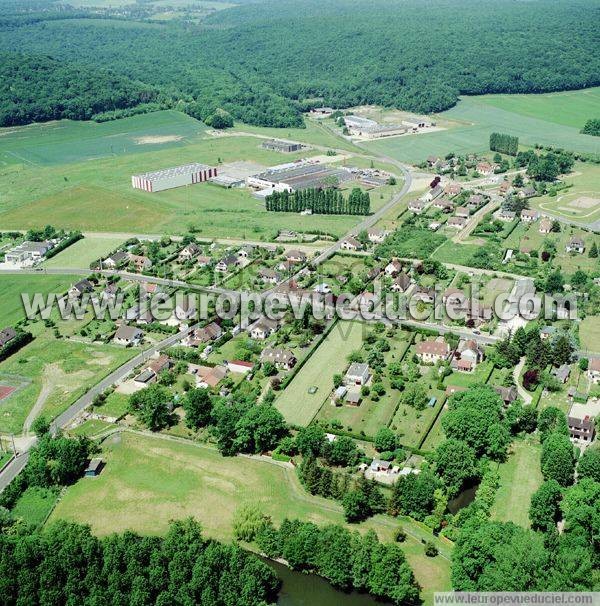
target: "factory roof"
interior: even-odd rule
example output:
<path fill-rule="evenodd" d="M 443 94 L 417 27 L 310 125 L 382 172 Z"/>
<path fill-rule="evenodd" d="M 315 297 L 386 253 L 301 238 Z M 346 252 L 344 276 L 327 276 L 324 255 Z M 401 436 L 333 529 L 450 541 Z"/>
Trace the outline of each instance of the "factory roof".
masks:
<path fill-rule="evenodd" d="M 154 180 L 154 181 L 164 179 L 171 178 L 175 176 L 194 173 L 211 168 L 210 166 L 197 163 L 190 163 L 192 164 L 183 165 L 146 173 L 135 175 L 138 178 Z"/>

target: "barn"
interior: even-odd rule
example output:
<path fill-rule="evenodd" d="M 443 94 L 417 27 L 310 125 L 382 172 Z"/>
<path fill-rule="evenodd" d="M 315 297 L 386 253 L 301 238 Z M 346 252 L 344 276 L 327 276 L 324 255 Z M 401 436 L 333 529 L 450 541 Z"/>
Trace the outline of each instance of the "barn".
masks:
<path fill-rule="evenodd" d="M 209 166 L 197 163 L 184 165 L 132 176 L 132 187 L 149 192 L 156 192 L 187 185 L 196 184 L 217 176 L 217 169 Z"/>

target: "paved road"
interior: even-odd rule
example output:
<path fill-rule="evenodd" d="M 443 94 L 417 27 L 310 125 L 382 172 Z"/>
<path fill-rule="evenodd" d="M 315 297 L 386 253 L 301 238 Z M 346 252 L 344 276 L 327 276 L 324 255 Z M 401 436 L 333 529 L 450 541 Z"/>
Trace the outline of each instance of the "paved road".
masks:
<path fill-rule="evenodd" d="M 76 401 L 53 421 L 51 425 L 51 431 L 55 433 L 72 422 L 79 413 L 91 404 L 96 396 L 127 376 L 138 366 L 147 360 L 157 352 L 173 345 L 199 325 L 194 325 L 161 341 L 149 349 L 137 355 L 107 376 Z M 29 456 L 29 450 L 18 455 L 0 474 L 0 492 L 20 473 L 27 463 Z"/>

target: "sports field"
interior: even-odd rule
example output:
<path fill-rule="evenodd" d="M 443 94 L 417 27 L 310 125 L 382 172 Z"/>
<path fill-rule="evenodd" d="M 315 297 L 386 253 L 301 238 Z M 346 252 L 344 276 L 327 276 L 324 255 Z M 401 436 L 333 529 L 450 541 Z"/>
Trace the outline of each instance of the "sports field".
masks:
<path fill-rule="evenodd" d="M 227 542 L 232 539 L 232 522 L 235 511 L 244 503 L 255 503 L 278 524 L 285 518 L 298 518 L 320 524 L 343 523 L 342 507 L 333 501 L 310 495 L 301 487 L 293 468 L 264 461 L 239 457 L 223 457 L 215 450 L 200 444 L 186 443 L 166 438 L 123 433 L 109 438 L 104 442 L 102 456 L 107 464 L 98 477 L 82 479 L 68 489 L 51 516 L 50 521 L 63 518 L 90 525 L 96 534 L 103 535 L 130 530 L 153 535 L 165 533 L 170 520 L 193 516 L 200 521 L 207 535 Z M 403 521 L 404 528 L 410 533 L 407 540 L 400 544 L 423 589 L 423 597 L 430 605 L 432 589 L 449 588 L 449 561 L 440 556 L 433 558 L 425 557 L 423 546 L 414 536 L 423 532 L 415 525 Z M 362 531 L 373 527 L 381 540 L 390 541 L 399 522 L 385 516 L 377 516 L 357 527 Z M 448 547 L 429 535 L 445 554 L 449 552 Z"/>
<path fill-rule="evenodd" d="M 543 95 L 501 95 L 499 101 L 495 95 L 484 96 L 462 97 L 456 106 L 438 116 L 442 120 L 454 121 L 457 125 L 446 130 L 416 135 L 395 137 L 364 143 L 370 150 L 389 155 L 399 160 L 414 163 L 422 162 L 430 155 L 444 156 L 452 151 L 457 154 L 489 152 L 489 133 L 496 131 L 518 136 L 521 145 L 532 146 L 537 143 L 581 152 L 600 153 L 600 141 L 598 137 L 593 137 L 579 133 L 581 126 L 590 115 L 581 116 L 581 112 L 591 110 L 599 94 L 600 89 L 596 89 L 587 90 Z M 552 118 L 554 109 L 560 105 L 562 110 L 556 110 L 560 121 Z M 569 95 L 569 102 L 565 103 L 563 95 Z"/>
<path fill-rule="evenodd" d="M 363 325 L 356 322 L 338 322 L 316 351 L 287 386 L 283 393 L 276 399 L 275 405 L 284 416 L 287 422 L 293 425 L 306 426 L 310 423 L 332 391 L 333 387 L 333 375 L 344 371 L 348 365 L 347 356 L 361 347 L 363 338 Z M 311 395 L 308 391 L 312 387 L 317 387 L 317 391 Z"/>
<path fill-rule="evenodd" d="M 577 163 L 571 173 L 563 178 L 568 187 L 558 191 L 556 196 L 545 196 L 532 199 L 532 206 L 541 210 L 550 212 L 554 215 L 570 219 L 579 223 L 589 225 L 600 220 L 600 166 L 586 163 Z"/>
<path fill-rule="evenodd" d="M 14 324 L 25 317 L 25 312 L 21 298 L 22 292 L 32 296 L 38 293 L 45 295 L 52 293 L 62 294 L 70 287 L 73 282 L 79 280 L 78 276 L 36 275 L 0 275 L 0 328 Z"/>
<path fill-rule="evenodd" d="M 515 441 L 511 447 L 511 453 L 507 461 L 499 466 L 500 484 L 491 512 L 492 519 L 506 522 L 511 521 L 523 527 L 529 527 L 529 519 L 528 512 L 532 495 L 543 482 L 540 466 L 540 445 L 532 438 Z"/>
<path fill-rule="evenodd" d="M 43 266 L 49 268 L 88 268 L 91 263 L 96 260 L 104 257 L 124 242 L 122 238 L 107 237 L 99 236 L 97 237 L 91 236 L 78 241 L 44 263 Z"/>

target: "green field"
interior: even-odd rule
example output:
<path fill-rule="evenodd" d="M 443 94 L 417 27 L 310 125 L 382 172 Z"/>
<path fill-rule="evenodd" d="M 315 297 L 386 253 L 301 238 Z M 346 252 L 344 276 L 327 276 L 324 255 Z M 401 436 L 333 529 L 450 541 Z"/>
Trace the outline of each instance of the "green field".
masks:
<path fill-rule="evenodd" d="M 49 268 L 88 268 L 93 261 L 104 257 L 124 242 L 122 238 L 106 237 L 85 237 L 47 261 L 42 266 Z"/>
<path fill-rule="evenodd" d="M 340 235 L 346 232 L 360 220 L 355 216 L 315 215 L 308 217 L 290 213 L 267 213 L 262 202 L 255 199 L 244 189 L 226 190 L 211 184 L 182 187 L 152 194 L 131 188 L 131 175 L 190 162 L 200 162 L 217 166 L 222 162 L 246 160 L 266 167 L 320 152 L 301 152 L 293 154 L 283 154 L 261 149 L 261 139 L 255 136 L 228 136 L 216 138 L 196 137 L 174 147 L 167 144 L 146 146 L 138 144 L 147 153 L 133 153 L 125 147 L 125 155 L 105 157 L 98 153 L 93 161 L 87 157 L 84 149 L 77 153 L 78 143 L 70 142 L 72 157 L 63 159 L 67 164 L 37 167 L 24 164 L 0 167 L 0 221 L 4 229 L 22 229 L 45 226 L 49 221 L 64 228 L 106 232 L 165 233 L 187 232 L 192 226 L 200 235 L 256 239 L 272 239 L 281 228 L 309 231 L 313 228 Z M 180 127 L 178 112 L 161 112 L 142 117 L 150 121 L 154 115 L 173 120 L 173 129 Z M 385 187 L 384 199 L 378 194 L 373 195 L 373 208 L 380 206 L 393 191 Z M 68 123 L 67 130 L 73 129 L 74 137 L 81 128 L 92 128 L 88 123 Z M 7 142 L 19 143 L 16 135 L 7 134 L 2 145 L 10 146 Z M 127 120 L 107 124 L 121 124 L 120 129 L 127 130 Z M 49 150 L 50 156 L 60 158 L 60 153 Z M 95 146 L 102 138 L 92 139 Z"/>
<path fill-rule="evenodd" d="M 235 511 L 244 503 L 255 503 L 278 524 L 286 517 L 302 519 L 320 524 L 343 523 L 342 507 L 333 501 L 310 495 L 302 488 L 292 467 L 241 457 L 222 457 L 216 450 L 199 444 L 179 442 L 171 439 L 122 433 L 108 438 L 104 445 L 102 457 L 107 464 L 98 477 L 82 479 L 68 489 L 51 516 L 50 521 L 62 518 L 90 525 L 95 533 L 101 535 L 130 530 L 153 535 L 165 533 L 170 520 L 193 516 L 200 521 L 207 535 L 225 541 L 232 540 L 232 522 Z M 423 589 L 423 597 L 430 605 L 433 590 L 449 589 L 449 561 L 442 557 L 426 558 L 421 541 L 414 538 L 423 532 L 415 525 L 402 521 L 410 536 L 401 545 Z M 360 525 L 360 529 L 374 528 L 381 540 L 390 541 L 398 522 L 385 516 L 378 516 Z M 449 547 L 432 538 L 444 553 L 448 553 Z"/>
<path fill-rule="evenodd" d="M 32 296 L 38 293 L 45 295 L 52 293 L 63 294 L 71 285 L 75 281 L 80 280 L 78 276 L 32 275 L 0 275 L 0 328 L 17 322 L 26 316 L 21 297 L 22 292 Z"/>
<path fill-rule="evenodd" d="M 41 487 L 28 487 L 18 500 L 11 512 L 14 518 L 23 520 L 26 523 L 37 527 L 42 524 L 50 513 L 56 502 L 57 495 L 55 490 Z"/>
<path fill-rule="evenodd" d="M 539 443 L 531 438 L 515 441 L 512 445 L 508 460 L 499 466 L 500 484 L 491 512 L 492 518 L 501 521 L 511 521 L 523 527 L 529 527 L 529 519 L 528 512 L 532 495 L 543 482 L 540 466 L 540 457 L 541 449 Z"/>
<path fill-rule="evenodd" d="M 489 136 L 491 132 L 497 131 L 518 136 L 521 145 L 532 146 L 537 143 L 581 152 L 600 153 L 600 142 L 598 138 L 580 134 L 579 129 L 585 120 L 595 116 L 581 111 L 589 112 L 596 105 L 600 88 L 569 92 L 544 95 L 500 95 L 500 101 L 495 95 L 485 96 L 462 97 L 456 106 L 437 117 L 443 121 L 450 121 L 456 124 L 446 130 L 410 136 L 393 137 L 382 140 L 368 142 L 364 145 L 374 152 L 386 154 L 399 160 L 414 163 L 422 162 L 430 155 L 444 156 L 452 151 L 457 154 L 489 152 Z M 558 118 L 553 118 L 553 108 L 560 105 L 563 109 L 557 112 Z M 565 104 L 564 95 L 569 95 L 569 103 Z"/>
<path fill-rule="evenodd" d="M 90 345 L 64 339 L 58 340 L 43 332 L 34 341 L 0 364 L 0 378 L 11 385 L 12 377 L 20 378 L 21 382 L 28 380 L 28 384 L 5 399 L 0 404 L 0 432 L 20 433 L 28 413 L 36 403 L 42 413 L 51 418 L 55 417 L 105 376 L 135 355 L 135 350 L 109 345 Z"/>
<path fill-rule="evenodd" d="M 279 397 L 275 400 L 275 405 L 285 417 L 287 422 L 294 425 L 306 426 L 310 423 L 332 391 L 333 387 L 332 379 L 334 374 L 344 372 L 348 364 L 346 358 L 348 354 L 361 347 L 363 336 L 363 326 L 359 323 L 339 322 L 321 344 Z M 318 388 L 315 394 L 309 394 L 308 389 L 314 386 Z"/>
<path fill-rule="evenodd" d="M 206 126 L 200 122 L 182 113 L 174 111 L 161 111 L 108 122 L 75 121 L 65 120 L 19 127 L 0 128 L 0 167 L 9 165 L 48 166 L 120 156 L 170 148 L 178 148 L 200 139 L 205 134 Z"/>
<path fill-rule="evenodd" d="M 579 336 L 582 348 L 587 351 L 596 353 L 600 353 L 600 316 L 588 316 L 582 320 L 579 326 Z"/>
<path fill-rule="evenodd" d="M 567 189 L 558 191 L 556 196 L 545 196 L 532 199 L 532 206 L 541 210 L 550 212 L 555 215 L 569 219 L 582 224 L 591 224 L 600 220 L 600 166 L 594 164 L 576 163 L 572 173 L 565 176 L 561 179 L 568 185 Z"/>

